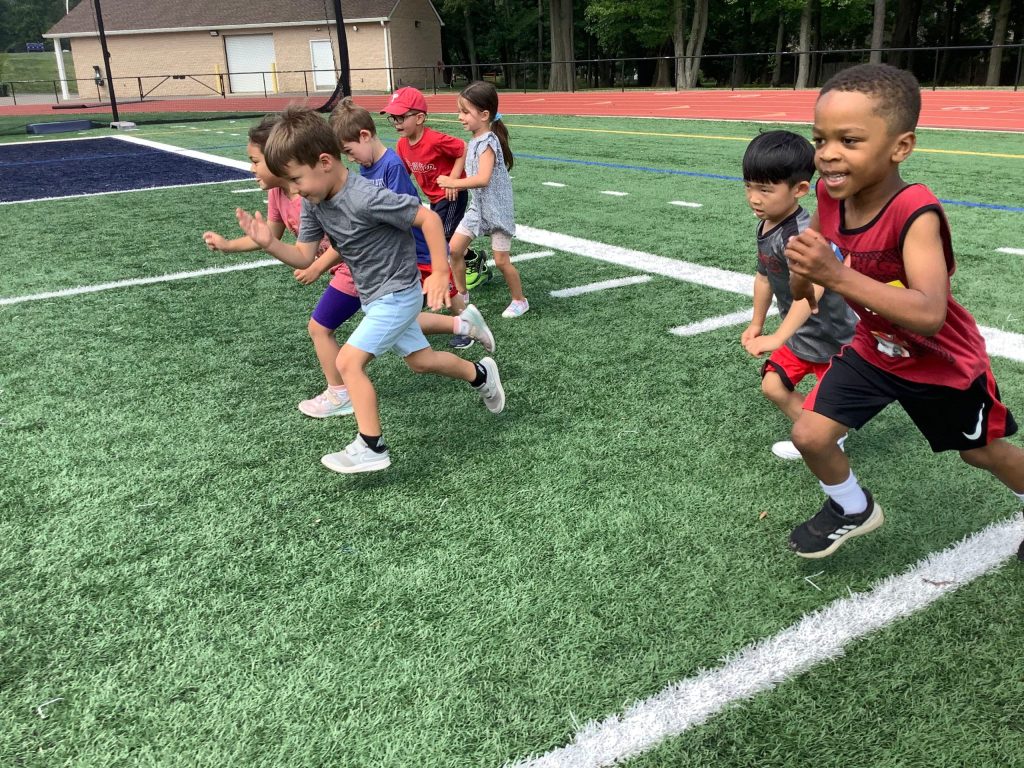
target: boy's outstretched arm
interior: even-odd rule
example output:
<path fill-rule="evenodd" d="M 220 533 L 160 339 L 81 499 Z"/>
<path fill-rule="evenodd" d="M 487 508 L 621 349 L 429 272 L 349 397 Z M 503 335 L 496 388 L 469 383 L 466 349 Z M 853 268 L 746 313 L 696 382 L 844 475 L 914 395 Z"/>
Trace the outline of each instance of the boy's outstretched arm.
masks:
<path fill-rule="evenodd" d="M 945 322 L 949 285 L 949 279 L 939 229 L 939 215 L 930 211 L 919 216 L 911 225 L 904 239 L 902 256 L 908 285 L 901 287 L 885 284 L 858 272 L 837 260 L 826 240 L 816 231 L 808 229 L 790 241 L 786 251 L 791 271 L 806 279 L 824 286 L 865 307 L 897 325 L 924 336 L 935 335 Z"/>
<path fill-rule="evenodd" d="M 295 245 L 284 244 L 275 236 L 269 224 L 258 211 L 253 215 L 240 208 L 236 208 L 236 215 L 240 228 L 257 246 L 284 263 L 294 269 L 305 269 L 315 261 L 318 243 L 314 242 L 299 242 Z"/>
<path fill-rule="evenodd" d="M 424 290 L 429 308 L 435 310 L 452 305 L 448 289 L 450 270 L 447 257 L 447 244 L 445 240 L 443 224 L 439 216 L 433 210 L 420 206 L 412 225 L 421 228 L 431 257 L 431 274 L 424 282 Z"/>
<path fill-rule="evenodd" d="M 210 250 L 228 253 L 258 250 L 259 246 L 250 238 L 246 236 L 229 240 L 216 232 L 207 231 L 202 234 L 204 242 Z M 279 221 L 268 221 L 271 231 L 279 240 L 282 236 L 285 228 L 284 223 Z"/>
<path fill-rule="evenodd" d="M 465 168 L 465 144 L 463 141 L 463 154 L 455 159 L 450 175 L 450 179 L 458 179 L 463 176 Z M 454 188 L 447 188 L 445 191 L 446 200 L 453 201 L 457 199 L 461 190 Z"/>

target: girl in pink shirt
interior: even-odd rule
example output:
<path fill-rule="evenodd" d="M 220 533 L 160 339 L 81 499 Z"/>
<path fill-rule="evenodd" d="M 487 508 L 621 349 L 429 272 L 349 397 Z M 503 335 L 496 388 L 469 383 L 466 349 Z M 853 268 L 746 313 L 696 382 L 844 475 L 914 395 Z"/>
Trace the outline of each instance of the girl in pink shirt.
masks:
<path fill-rule="evenodd" d="M 350 271 L 325 236 L 320 245 L 317 258 L 311 263 L 289 263 L 297 280 L 303 284 L 311 284 L 329 270 L 332 276 L 331 281 L 314 310 L 308 324 L 308 330 L 327 383 L 327 388 L 317 396 L 299 403 L 298 408 L 302 413 L 315 418 L 349 414 L 353 412 L 347 389 L 335 363 L 340 346 L 335 339 L 335 331 L 361 307 Z M 280 118 L 272 114 L 249 131 L 248 155 L 252 165 L 251 169 L 260 187 L 268 192 L 267 221 L 276 238 L 280 238 L 286 229 L 294 235 L 298 234 L 302 202 L 301 197 L 291 191 L 289 182 L 271 173 L 264 162 L 263 149 L 270 132 Z M 202 236 L 210 251 L 233 252 L 260 250 L 248 236 L 229 240 L 216 233 L 207 231 Z"/>

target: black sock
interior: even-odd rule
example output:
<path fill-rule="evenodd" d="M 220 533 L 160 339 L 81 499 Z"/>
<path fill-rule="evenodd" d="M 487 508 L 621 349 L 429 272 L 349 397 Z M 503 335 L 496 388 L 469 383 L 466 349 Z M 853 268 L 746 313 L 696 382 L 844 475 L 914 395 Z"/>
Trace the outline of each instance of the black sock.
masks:
<path fill-rule="evenodd" d="M 360 436 L 370 449 L 377 453 L 381 453 L 387 450 L 387 446 L 382 442 L 382 435 L 370 436 L 359 432 Z"/>
<path fill-rule="evenodd" d="M 474 366 L 476 370 L 476 376 L 472 382 L 470 382 L 472 387 L 478 388 L 487 382 L 487 372 L 485 367 L 478 362 L 474 362 Z"/>

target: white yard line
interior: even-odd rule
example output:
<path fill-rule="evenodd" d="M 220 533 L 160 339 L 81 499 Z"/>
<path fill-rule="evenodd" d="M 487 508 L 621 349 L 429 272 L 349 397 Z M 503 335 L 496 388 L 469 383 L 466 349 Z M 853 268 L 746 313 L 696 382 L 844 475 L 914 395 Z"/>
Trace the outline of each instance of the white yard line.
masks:
<path fill-rule="evenodd" d="M 99 192 L 47 197 L 10 201 L 0 201 L 0 206 L 15 205 L 48 201 L 56 201 L 70 199 L 154 191 L 185 188 L 209 185 L 239 183 L 247 181 L 243 179 L 230 179 L 226 180 L 159 186 L 114 190 Z"/>
<path fill-rule="evenodd" d="M 611 196 L 619 197 L 623 197 L 628 196 L 629 193 L 618 191 L 605 190 L 600 192 L 600 194 Z"/>
<path fill-rule="evenodd" d="M 929 556 L 904 573 L 881 580 L 872 590 L 835 601 L 774 636 L 749 644 L 716 669 L 700 671 L 697 675 L 671 684 L 658 693 L 601 722 L 591 721 L 578 730 L 572 741 L 543 755 L 515 763 L 513 768 L 592 768 L 615 765 L 628 758 L 649 751 L 667 739 L 703 723 L 728 706 L 774 688 L 779 683 L 796 676 L 825 661 L 842 656 L 847 645 L 927 607 L 942 596 L 968 584 L 1004 564 L 1013 555 L 1024 532 L 1024 526 L 1015 520 L 992 525 L 943 551 Z"/>
<path fill-rule="evenodd" d="M 33 301 L 79 295 L 129 287 L 182 280 L 205 276 L 259 268 L 282 264 L 274 258 L 258 261 L 205 269 L 189 272 L 182 272 L 143 278 L 138 278 L 61 290 L 17 297 L 0 298 L 0 306 L 10 305 Z"/>
<path fill-rule="evenodd" d="M 1020 248 L 1000 247 L 1002 248 L 996 248 L 997 252 L 1014 255 L 1019 255 L 1024 256 L 1024 249 Z"/>
<path fill-rule="evenodd" d="M 567 298 L 610 289 L 649 282 L 652 278 L 649 274 L 602 281 L 576 287 L 557 290 L 549 292 L 551 296 L 557 298 Z"/>
<path fill-rule="evenodd" d="M 641 272 L 660 275 L 745 296 L 753 296 L 754 275 L 690 263 L 576 237 L 525 226 L 517 226 L 517 238 L 526 242 L 588 257 L 601 261 L 631 268 Z M 1024 362 L 1024 335 L 985 326 L 978 326 L 987 343 L 989 354 L 1006 358 L 1019 362 Z"/>
<path fill-rule="evenodd" d="M 515 263 L 548 257 L 554 255 L 554 251 L 546 250 L 529 252 L 510 257 L 510 262 Z M 487 262 L 488 266 L 494 267 L 495 263 L 493 259 L 489 259 Z"/>
<path fill-rule="evenodd" d="M 670 204 L 681 207 L 692 208 L 698 208 L 703 207 L 701 203 L 686 201 L 681 201 L 678 200 L 674 201 L 670 201 Z"/>
<path fill-rule="evenodd" d="M 542 185 L 552 187 L 559 188 L 563 188 L 567 185 L 561 183 L 548 181 L 546 182 L 542 182 Z"/>
<path fill-rule="evenodd" d="M 753 315 L 753 308 L 710 318 L 691 324 L 670 328 L 668 332 L 680 336 L 691 336 L 698 335 L 723 328 L 750 322 Z M 775 306 L 768 310 L 768 316 L 778 315 L 778 310 Z"/>
<path fill-rule="evenodd" d="M 246 193 L 250 193 L 265 192 L 259 187 L 251 189 L 236 189 L 231 191 L 237 194 Z"/>

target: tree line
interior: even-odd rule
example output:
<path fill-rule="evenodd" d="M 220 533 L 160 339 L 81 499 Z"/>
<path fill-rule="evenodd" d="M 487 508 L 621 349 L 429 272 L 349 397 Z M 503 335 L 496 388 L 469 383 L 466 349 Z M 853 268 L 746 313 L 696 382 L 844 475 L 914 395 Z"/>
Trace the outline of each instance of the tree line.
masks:
<path fill-rule="evenodd" d="M 633 85 L 692 88 L 709 78 L 708 84 L 815 86 L 827 74 L 825 57 L 809 52 L 825 50 L 874 49 L 869 58 L 917 70 L 922 80 L 971 85 L 996 85 L 1016 82 L 1019 50 L 997 47 L 1024 43 L 1024 0 L 776 0 L 435 0 L 444 24 L 446 64 L 466 66 L 475 80 L 486 75 L 487 63 L 548 62 L 548 67 L 502 66 L 500 74 L 507 87 L 543 87 L 564 91 L 582 84 L 593 87 L 616 85 L 625 70 L 611 62 L 578 66 L 577 62 L 610 59 L 637 59 L 630 69 Z M 980 46 L 985 50 L 915 54 L 916 48 Z M 764 52 L 765 56 L 712 60 L 732 54 Z"/>

